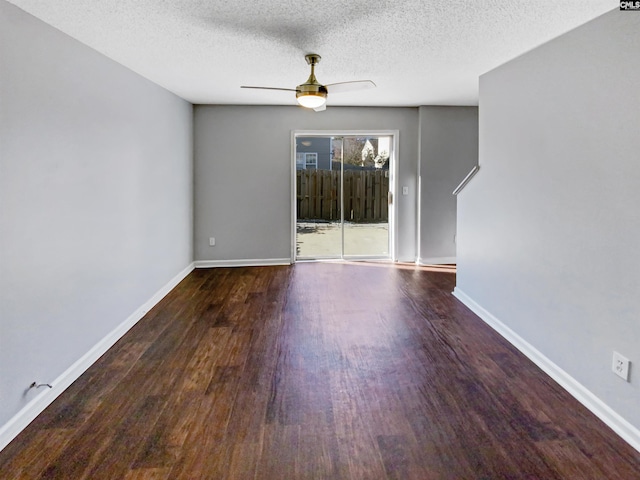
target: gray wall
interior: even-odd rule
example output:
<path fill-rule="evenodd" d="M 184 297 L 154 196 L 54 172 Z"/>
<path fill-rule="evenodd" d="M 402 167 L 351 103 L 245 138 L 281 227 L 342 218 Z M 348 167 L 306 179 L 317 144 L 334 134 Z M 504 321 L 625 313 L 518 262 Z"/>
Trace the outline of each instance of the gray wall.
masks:
<path fill-rule="evenodd" d="M 420 178 L 421 184 L 420 207 L 420 222 L 421 226 L 419 259 L 421 263 L 455 263 L 456 255 L 456 246 L 455 242 L 457 210 L 456 199 L 452 192 L 478 161 L 478 107 L 423 106 L 419 108 L 420 130 Z"/>
<path fill-rule="evenodd" d="M 640 76 L 640 14 L 615 10 L 480 77 L 480 171 L 458 198 L 458 288 L 633 424 L 640 429 L 640 306 L 640 213 L 640 153 L 638 80 Z M 615 349 L 632 360 L 631 383 L 626 383 L 611 372 L 612 353 Z"/>
<path fill-rule="evenodd" d="M 320 113 L 293 107 L 196 106 L 195 112 L 195 259 L 201 261 L 290 258 L 291 251 L 291 130 L 399 130 L 398 186 L 406 185 L 410 188 L 408 196 L 398 195 L 398 254 L 400 260 L 414 261 L 416 254 L 416 196 L 418 145 L 418 108 L 381 108 L 331 107 Z M 216 246 L 209 247 L 208 237 L 216 237 Z"/>
<path fill-rule="evenodd" d="M 192 109 L 191 105 L 2 0 L 0 5 L 0 427 L 32 399 L 36 391 L 24 392 L 32 381 L 50 382 L 55 379 L 192 262 Z"/>

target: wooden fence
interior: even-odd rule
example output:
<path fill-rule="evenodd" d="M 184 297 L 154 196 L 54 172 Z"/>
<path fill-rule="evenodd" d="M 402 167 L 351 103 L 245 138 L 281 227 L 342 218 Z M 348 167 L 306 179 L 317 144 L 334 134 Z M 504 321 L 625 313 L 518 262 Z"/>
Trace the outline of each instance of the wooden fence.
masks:
<path fill-rule="evenodd" d="M 389 185 L 388 170 L 344 170 L 345 221 L 349 221 L 361 223 L 388 221 L 388 197 Z M 340 171 L 316 170 L 297 170 L 297 220 L 322 220 L 333 221 L 341 219 L 340 203 Z"/>

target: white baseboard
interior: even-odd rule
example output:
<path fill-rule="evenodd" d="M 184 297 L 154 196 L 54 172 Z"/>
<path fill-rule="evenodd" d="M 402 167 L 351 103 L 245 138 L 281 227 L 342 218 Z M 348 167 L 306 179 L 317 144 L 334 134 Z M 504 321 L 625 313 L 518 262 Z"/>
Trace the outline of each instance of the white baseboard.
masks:
<path fill-rule="evenodd" d="M 228 267 L 264 266 L 268 266 L 291 265 L 291 258 L 273 258 L 271 259 L 249 259 L 227 260 L 213 260 L 195 261 L 195 268 L 205 268 Z"/>
<path fill-rule="evenodd" d="M 146 302 L 141 306 L 124 321 L 100 341 L 51 383 L 52 388 L 43 388 L 41 392 L 4 425 L 0 429 L 0 451 L 4 448 L 46 408 L 126 333 L 152 308 L 163 298 L 195 268 L 192 262 L 159 290 Z"/>
<path fill-rule="evenodd" d="M 452 294 L 532 361 L 562 387 L 634 448 L 640 452 L 640 430 L 631 424 L 595 395 L 525 340 L 468 296 L 456 286 Z"/>
<path fill-rule="evenodd" d="M 456 256 L 452 257 L 441 257 L 419 258 L 417 263 L 422 266 L 427 265 L 433 265 L 452 264 L 456 264 Z"/>

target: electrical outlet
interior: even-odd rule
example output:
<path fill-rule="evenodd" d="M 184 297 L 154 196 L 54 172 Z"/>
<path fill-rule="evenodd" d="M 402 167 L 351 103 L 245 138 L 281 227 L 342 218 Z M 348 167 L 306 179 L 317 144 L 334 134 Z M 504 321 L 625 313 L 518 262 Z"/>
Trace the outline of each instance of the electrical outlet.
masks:
<path fill-rule="evenodd" d="M 210 237 L 209 240 L 209 246 L 215 246 L 215 237 Z"/>
<path fill-rule="evenodd" d="M 629 371 L 630 361 L 625 357 L 614 350 L 613 357 L 612 369 L 614 373 L 628 382 L 629 380 Z"/>

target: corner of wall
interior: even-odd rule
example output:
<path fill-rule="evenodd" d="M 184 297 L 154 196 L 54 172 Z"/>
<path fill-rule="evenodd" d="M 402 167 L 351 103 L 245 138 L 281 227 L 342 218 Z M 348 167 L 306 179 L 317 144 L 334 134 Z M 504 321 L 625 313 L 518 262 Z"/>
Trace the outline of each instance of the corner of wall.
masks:
<path fill-rule="evenodd" d="M 52 388 L 43 391 L 0 428 L 0 450 L 4 449 L 9 443 L 90 367 L 105 353 L 173 289 L 194 270 L 195 264 L 191 263 L 154 294 L 151 298 L 138 308 L 128 317 L 51 383 Z"/>
<path fill-rule="evenodd" d="M 508 341 L 583 405 L 613 430 L 640 453 L 640 430 L 626 420 L 579 382 L 511 329 L 507 325 L 477 303 L 459 288 L 455 287 L 453 295 L 477 315 L 483 321 Z"/>

